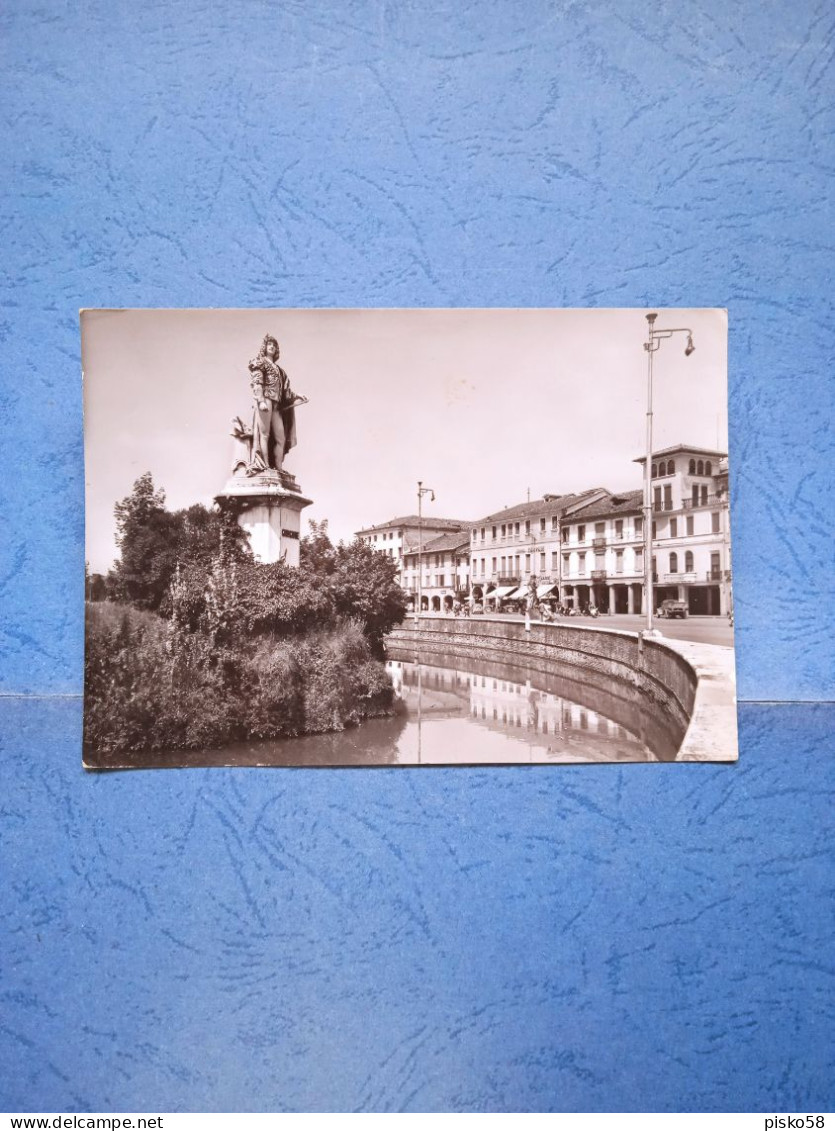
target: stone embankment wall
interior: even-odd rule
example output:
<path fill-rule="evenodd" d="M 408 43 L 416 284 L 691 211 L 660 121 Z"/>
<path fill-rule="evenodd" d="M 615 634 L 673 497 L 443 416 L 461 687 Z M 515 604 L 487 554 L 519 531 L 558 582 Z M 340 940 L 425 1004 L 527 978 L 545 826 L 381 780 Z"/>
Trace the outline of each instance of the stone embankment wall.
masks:
<path fill-rule="evenodd" d="M 519 621 L 422 616 L 417 623 L 409 621 L 389 635 L 386 646 L 402 658 L 417 650 L 422 657 L 453 656 L 469 659 L 529 664 L 544 672 L 552 666 L 563 671 L 569 665 L 579 678 L 615 680 L 626 687 L 637 690 L 648 706 L 663 712 L 684 737 L 676 760 L 732 761 L 736 758 L 736 724 L 732 650 L 709 645 L 642 639 L 639 634 L 596 627 L 532 622 L 529 630 Z"/>

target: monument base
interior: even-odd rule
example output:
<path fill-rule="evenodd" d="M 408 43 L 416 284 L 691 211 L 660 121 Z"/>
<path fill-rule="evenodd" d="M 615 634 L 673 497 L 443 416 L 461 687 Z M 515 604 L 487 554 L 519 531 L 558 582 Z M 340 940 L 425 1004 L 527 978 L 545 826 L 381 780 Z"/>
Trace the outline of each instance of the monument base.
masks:
<path fill-rule="evenodd" d="M 238 523 L 249 535 L 251 548 L 255 559 L 263 564 L 270 564 L 282 560 L 288 565 L 297 568 L 299 564 L 301 525 L 300 512 L 313 501 L 303 496 L 293 476 L 289 472 L 269 470 L 254 476 L 234 475 L 214 499 L 222 509 L 234 513 Z"/>

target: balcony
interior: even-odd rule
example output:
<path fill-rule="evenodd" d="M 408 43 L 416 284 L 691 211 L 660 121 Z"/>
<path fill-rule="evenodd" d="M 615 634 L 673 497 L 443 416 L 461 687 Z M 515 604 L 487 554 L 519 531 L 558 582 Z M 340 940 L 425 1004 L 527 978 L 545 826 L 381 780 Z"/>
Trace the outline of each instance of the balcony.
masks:
<path fill-rule="evenodd" d="M 496 584 L 503 586 L 512 584 L 516 585 L 520 584 L 521 579 L 519 575 L 511 575 L 498 573 L 493 575 L 493 579 Z"/>
<path fill-rule="evenodd" d="M 730 570 L 711 569 L 706 572 L 706 580 L 710 582 L 719 582 L 723 580 L 730 580 Z"/>
<path fill-rule="evenodd" d="M 607 571 L 604 569 L 596 569 L 591 571 L 591 579 L 594 581 L 605 581 L 607 577 Z"/>
<path fill-rule="evenodd" d="M 607 544 L 607 540 L 605 536 L 597 536 L 592 539 L 592 547 L 596 550 L 605 549 Z"/>
<path fill-rule="evenodd" d="M 719 496 L 714 494 L 698 500 L 692 499 L 684 499 L 682 502 L 683 509 L 687 510 L 708 507 L 714 507 L 720 504 L 724 500 Z"/>
<path fill-rule="evenodd" d="M 662 502 L 654 502 L 652 508 L 654 513 L 659 513 L 667 511 L 672 511 L 674 508 L 673 502 L 669 500 Z"/>

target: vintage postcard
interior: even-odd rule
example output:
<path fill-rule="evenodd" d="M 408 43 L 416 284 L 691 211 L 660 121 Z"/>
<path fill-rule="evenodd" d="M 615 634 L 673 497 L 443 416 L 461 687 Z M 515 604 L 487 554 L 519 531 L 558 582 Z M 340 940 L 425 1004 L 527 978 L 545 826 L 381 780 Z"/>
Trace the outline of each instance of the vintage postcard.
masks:
<path fill-rule="evenodd" d="M 732 761 L 737 757 L 727 419 L 727 319 L 725 310 L 550 310 L 546 309 L 290 310 L 90 310 L 82 313 L 87 530 L 84 764 L 90 769 L 201 766 L 377 766 Z"/>

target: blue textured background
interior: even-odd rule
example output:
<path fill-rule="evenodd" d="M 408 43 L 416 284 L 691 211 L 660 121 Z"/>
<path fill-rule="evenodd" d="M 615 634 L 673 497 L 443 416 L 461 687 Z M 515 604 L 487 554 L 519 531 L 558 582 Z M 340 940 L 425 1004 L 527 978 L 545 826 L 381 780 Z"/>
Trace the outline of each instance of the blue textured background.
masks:
<path fill-rule="evenodd" d="M 0 1107 L 81 1109 L 817 1109 L 833 1106 L 832 709 L 743 707 L 738 767 L 652 767 L 410 772 L 211 771 L 84 776 L 79 767 L 79 701 L 82 656 L 83 468 L 77 308 L 84 306 L 727 305 L 730 317 L 731 467 L 740 697 L 748 701 L 833 699 L 832 417 L 833 19 L 829 4 L 599 2 L 454 4 L 20 2 L 1 13 L 3 190 L 0 199 L 0 427 L 4 438 L 0 484 L 0 691 L 48 697 L 0 700 L 3 966 Z"/>
<path fill-rule="evenodd" d="M 460 770 L 180 770 L 80 776 L 76 757 L 82 712 L 77 701 L 0 700 L 4 735 L 2 813 L 8 861 L 4 882 L 3 1101 L 13 1109 L 174 1110 L 831 1110 L 833 1098 L 832 823 L 835 759 L 821 752 L 835 725 L 835 708 L 812 706 L 741 708 L 739 766 L 652 765 Z"/>

